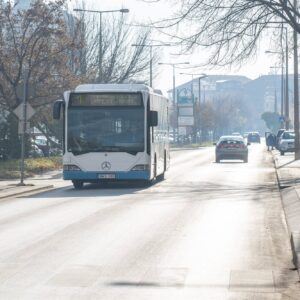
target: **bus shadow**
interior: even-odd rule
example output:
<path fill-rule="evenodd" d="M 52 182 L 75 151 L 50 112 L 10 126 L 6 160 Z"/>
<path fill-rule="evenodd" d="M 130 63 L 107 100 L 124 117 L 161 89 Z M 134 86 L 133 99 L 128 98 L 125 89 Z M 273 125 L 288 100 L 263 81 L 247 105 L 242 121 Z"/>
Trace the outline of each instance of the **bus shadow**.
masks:
<path fill-rule="evenodd" d="M 153 186 L 157 184 L 158 182 L 149 183 L 141 182 L 123 181 L 121 182 L 117 182 L 97 183 L 91 183 L 85 184 L 82 190 L 105 189 L 103 190 L 114 189 L 146 189 Z"/>
<path fill-rule="evenodd" d="M 119 182 L 97 183 L 86 183 L 82 189 L 76 189 L 71 185 L 66 187 L 54 189 L 49 191 L 42 192 L 29 197 L 32 198 L 51 198 L 76 197 L 80 198 L 101 197 L 106 197 L 127 195 L 134 194 L 140 192 L 145 191 L 157 185 L 161 181 L 155 181 L 151 183 L 137 182 L 127 182 Z M 28 198 L 25 195 L 24 198 Z"/>
<path fill-rule="evenodd" d="M 241 160 L 221 160 L 221 161 L 217 163 L 217 162 L 214 161 L 213 163 L 218 164 L 246 164 Z"/>

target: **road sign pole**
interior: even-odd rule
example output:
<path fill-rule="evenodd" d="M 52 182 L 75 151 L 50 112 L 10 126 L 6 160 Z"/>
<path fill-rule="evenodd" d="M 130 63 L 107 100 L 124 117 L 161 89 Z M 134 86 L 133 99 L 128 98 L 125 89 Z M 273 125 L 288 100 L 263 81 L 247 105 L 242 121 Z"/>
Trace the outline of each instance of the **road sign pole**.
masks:
<path fill-rule="evenodd" d="M 23 81 L 24 79 L 23 92 L 23 96 L 22 125 L 23 129 L 21 135 L 21 153 L 20 172 L 20 181 L 19 186 L 24 186 L 25 185 L 24 181 L 25 161 L 24 163 L 25 157 L 25 145 L 26 139 L 25 141 L 26 136 L 27 126 L 27 90 L 28 70 L 24 68 Z"/>

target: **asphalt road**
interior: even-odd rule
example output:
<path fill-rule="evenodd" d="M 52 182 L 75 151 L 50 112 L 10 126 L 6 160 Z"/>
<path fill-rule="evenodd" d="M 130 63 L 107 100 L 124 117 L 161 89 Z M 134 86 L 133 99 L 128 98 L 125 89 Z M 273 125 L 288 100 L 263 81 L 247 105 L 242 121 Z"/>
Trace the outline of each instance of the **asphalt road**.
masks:
<path fill-rule="evenodd" d="M 286 295 L 297 297 L 298 274 L 292 270 L 290 246 L 271 156 L 258 144 L 250 146 L 249 163 L 229 162 L 218 164 L 214 163 L 214 148 L 177 151 L 172 152 L 172 165 L 165 181 L 149 187 L 119 185 L 103 186 L 89 185 L 84 190 L 76 191 L 71 186 L 29 197 L 0 201 L 0 299 L 138 299 L 202 299 L 206 300 L 223 299 L 291 299 Z"/>

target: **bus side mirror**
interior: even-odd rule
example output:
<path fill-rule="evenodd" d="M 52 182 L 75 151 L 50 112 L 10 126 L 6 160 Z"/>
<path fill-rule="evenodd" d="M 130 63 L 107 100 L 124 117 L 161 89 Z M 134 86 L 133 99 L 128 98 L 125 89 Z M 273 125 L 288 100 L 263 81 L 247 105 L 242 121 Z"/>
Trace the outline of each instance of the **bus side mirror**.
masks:
<path fill-rule="evenodd" d="M 150 111 L 150 126 L 154 127 L 158 126 L 158 112 L 156 111 Z"/>
<path fill-rule="evenodd" d="M 60 116 L 61 108 L 64 102 L 63 100 L 56 100 L 53 106 L 53 119 L 58 120 L 60 119 Z"/>

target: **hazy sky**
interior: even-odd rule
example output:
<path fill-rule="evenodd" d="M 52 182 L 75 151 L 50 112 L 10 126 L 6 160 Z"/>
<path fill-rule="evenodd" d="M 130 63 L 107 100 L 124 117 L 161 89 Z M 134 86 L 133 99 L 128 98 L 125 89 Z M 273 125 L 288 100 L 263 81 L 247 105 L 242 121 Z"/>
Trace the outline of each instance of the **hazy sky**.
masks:
<path fill-rule="evenodd" d="M 147 23 L 148 21 L 170 16 L 172 13 L 172 9 L 171 0 L 162 0 L 159 2 L 155 2 L 139 0 L 85 0 L 87 7 L 92 7 L 95 9 L 118 9 L 123 7 L 131 10 L 128 16 L 132 22 L 139 23 Z M 223 68 L 222 69 L 204 70 L 198 70 L 199 73 L 214 74 L 233 74 L 244 75 L 251 78 L 255 78 L 262 74 L 268 74 L 270 71 L 270 66 L 274 66 L 278 59 L 277 55 L 264 54 L 265 50 L 269 49 L 268 45 L 263 43 L 261 46 L 261 50 L 256 59 L 251 60 L 240 69 L 235 68 L 231 70 Z M 170 54 L 175 53 L 177 49 L 173 47 L 166 47 L 163 51 L 162 61 L 166 62 L 185 61 L 189 61 L 191 65 L 196 65 L 200 62 L 202 62 L 206 51 L 197 51 L 193 55 L 180 57 Z M 170 67 L 166 66 L 159 66 L 157 69 L 159 74 L 154 81 L 154 87 L 166 90 L 172 87 L 172 71 Z M 179 75 L 182 70 L 178 70 L 176 76 L 176 83 L 180 84 L 191 79 L 191 76 Z M 155 33 L 151 38 L 156 39 L 164 40 L 165 38 Z M 193 72 L 192 70 L 188 70 L 185 72 Z"/>

